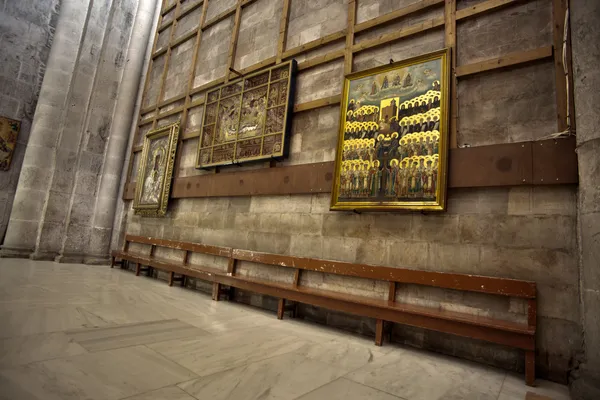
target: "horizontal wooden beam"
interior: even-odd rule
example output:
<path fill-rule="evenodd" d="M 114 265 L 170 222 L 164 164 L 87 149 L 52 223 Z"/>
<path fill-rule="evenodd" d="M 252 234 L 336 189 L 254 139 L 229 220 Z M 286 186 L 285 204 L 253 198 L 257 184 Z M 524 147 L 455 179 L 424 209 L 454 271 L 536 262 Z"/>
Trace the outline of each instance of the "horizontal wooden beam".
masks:
<path fill-rule="evenodd" d="M 451 149 L 449 159 L 449 179 L 448 184 L 449 188 L 536 185 L 573 184 L 578 183 L 577 161 L 574 138 L 503 144 L 466 148 Z M 334 162 L 324 162 L 255 170 L 201 175 L 174 179 L 172 198 L 235 196 L 331 193 L 334 168 Z M 135 182 L 131 182 L 126 185 L 123 199 L 132 200 L 135 192 Z"/>
<path fill-rule="evenodd" d="M 444 25 L 445 21 L 444 17 L 440 17 L 425 21 L 421 23 L 406 27 L 387 34 L 381 34 L 376 37 L 375 38 L 361 41 L 353 46 L 352 50 L 354 53 L 373 48 L 410 36 L 430 30 Z"/>
<path fill-rule="evenodd" d="M 236 5 L 231 8 L 227 10 L 226 10 L 205 23 L 200 29 L 205 30 L 214 25 L 231 16 L 235 14 L 237 9 L 237 5 Z"/>
<path fill-rule="evenodd" d="M 503 7 L 525 1 L 523 0 L 488 0 L 473 6 L 472 6 L 456 11 L 456 19 L 459 20 L 472 17 L 483 13 L 490 12 Z"/>
<path fill-rule="evenodd" d="M 396 20 L 406 16 L 429 8 L 444 3 L 446 0 L 422 0 L 397 10 L 377 17 L 358 24 L 355 27 L 354 32 L 356 33 L 364 31 Z"/>
<path fill-rule="evenodd" d="M 319 47 L 324 45 L 341 39 L 345 39 L 346 35 L 346 29 L 330 34 L 318 39 L 309 42 L 286 51 L 283 53 L 282 58 L 286 59 L 302 53 Z"/>
<path fill-rule="evenodd" d="M 330 62 L 339 58 L 343 58 L 345 55 L 345 49 L 341 49 L 336 51 L 330 52 L 321 56 L 314 57 L 299 63 L 298 68 L 299 71 L 304 70 L 326 63 Z"/>
<path fill-rule="evenodd" d="M 544 59 L 552 57 L 553 53 L 553 49 L 552 46 L 546 46 L 537 49 L 515 52 L 491 59 L 466 65 L 456 67 L 456 77 L 462 77 L 482 72 L 506 67 Z"/>
<path fill-rule="evenodd" d="M 174 179 L 172 198 L 260 195 L 267 194 L 273 195 L 296 194 L 313 192 L 327 192 L 331 190 L 332 171 L 330 163 L 324 163 L 308 164 L 239 172 L 231 172 L 216 174 L 210 174 Z"/>
<path fill-rule="evenodd" d="M 335 95 L 329 97 L 316 100 L 295 105 L 294 108 L 294 112 L 300 112 L 318 108 L 341 103 L 341 95 Z"/>
<path fill-rule="evenodd" d="M 162 9 L 161 13 L 163 16 L 168 13 L 174 8 L 176 7 L 177 3 L 177 1 L 174 1 L 172 4 Z"/>
<path fill-rule="evenodd" d="M 181 11 L 180 15 L 177 18 L 177 20 L 179 20 L 186 16 L 188 14 L 202 5 L 203 5 L 203 0 L 199 1 L 199 2 L 192 4 Z"/>

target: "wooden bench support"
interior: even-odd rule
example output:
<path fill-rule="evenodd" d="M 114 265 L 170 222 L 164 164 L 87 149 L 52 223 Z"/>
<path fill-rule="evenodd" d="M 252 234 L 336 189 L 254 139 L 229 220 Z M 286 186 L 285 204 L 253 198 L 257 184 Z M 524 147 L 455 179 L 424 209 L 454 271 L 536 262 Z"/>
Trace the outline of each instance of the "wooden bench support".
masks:
<path fill-rule="evenodd" d="M 525 350 L 525 378 L 527 385 L 533 385 L 535 380 L 536 295 L 536 283 L 530 281 L 389 267 L 288 256 L 184 242 L 127 235 L 123 251 L 114 251 L 111 255 L 111 267 L 118 264 L 135 263 L 136 276 L 145 270 L 150 275 L 154 269 L 169 272 L 169 286 L 179 280 L 184 287 L 186 277 L 198 278 L 212 283 L 212 299 L 218 302 L 223 294 L 232 299 L 235 288 L 278 298 L 277 318 L 282 320 L 287 310 L 295 317 L 300 303 L 365 317 L 376 319 L 375 345 L 382 346 L 385 334 L 391 342 L 391 326 L 396 323 L 489 342 Z M 433 307 L 405 303 L 398 299 L 396 293 L 404 284 L 419 285 L 444 289 L 482 293 L 493 296 L 514 297 L 528 300 L 527 323 L 515 322 Z M 313 274 L 334 274 L 385 282 L 389 284 L 386 299 L 357 295 L 304 285 L 300 278 L 303 271 Z M 279 282 L 235 274 L 237 262 L 270 265 L 280 268 L 288 268 L 294 272 L 293 281 L 289 283 Z M 226 258 L 228 262 L 227 269 L 187 264 L 190 253 L 200 253 Z M 182 261 L 177 261 L 157 258 L 154 254 L 157 247 L 164 247 L 185 252 Z M 152 246 L 149 253 L 143 254 L 128 251 L 129 242 Z"/>
<path fill-rule="evenodd" d="M 213 282 L 212 296 L 212 300 L 217 301 L 221 300 L 219 299 L 221 292 L 221 287 L 220 283 L 217 282 Z"/>
<path fill-rule="evenodd" d="M 284 316 L 285 306 L 285 299 L 281 298 L 283 299 L 279 299 L 278 303 L 277 318 L 277 319 L 282 320 Z"/>
<path fill-rule="evenodd" d="M 525 355 L 526 355 L 525 363 L 526 371 L 525 370 L 526 376 L 526 384 L 529 386 L 534 386 L 535 376 L 535 350 L 528 350 Z"/>
<path fill-rule="evenodd" d="M 383 342 L 384 321 L 380 319 L 376 319 L 376 333 L 375 344 L 378 346 L 382 346 Z"/>

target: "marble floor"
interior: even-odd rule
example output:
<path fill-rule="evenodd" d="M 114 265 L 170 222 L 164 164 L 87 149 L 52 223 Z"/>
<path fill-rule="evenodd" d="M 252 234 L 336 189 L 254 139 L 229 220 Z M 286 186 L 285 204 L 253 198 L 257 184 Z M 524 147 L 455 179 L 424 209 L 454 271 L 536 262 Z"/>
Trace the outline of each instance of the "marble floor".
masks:
<path fill-rule="evenodd" d="M 358 337 L 304 321 L 288 319 L 279 322 L 273 314 L 238 304 L 211 301 L 210 296 L 177 287 L 170 287 L 164 282 L 105 267 L 9 259 L 0 259 L 0 400 L 128 399 L 132 400 L 257 399 L 325 399 L 329 400 L 376 399 L 386 400 L 403 399 L 497 399 L 506 400 L 532 398 L 569 399 L 566 386 L 539 380 L 536 388 L 525 387 L 522 376 L 449 357 L 390 344 L 380 347 L 373 346 L 373 338 Z"/>

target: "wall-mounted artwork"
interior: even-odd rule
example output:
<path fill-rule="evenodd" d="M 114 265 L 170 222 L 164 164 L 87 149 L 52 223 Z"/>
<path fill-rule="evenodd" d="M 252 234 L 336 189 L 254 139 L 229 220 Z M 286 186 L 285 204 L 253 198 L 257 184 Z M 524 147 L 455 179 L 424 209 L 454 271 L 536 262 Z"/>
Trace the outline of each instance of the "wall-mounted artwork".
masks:
<path fill-rule="evenodd" d="M 20 130 L 20 122 L 15 120 L 3 117 L 0 117 L 0 171 L 6 171 L 9 169 L 15 147 L 16 147 L 18 134 Z"/>
<path fill-rule="evenodd" d="M 422 210 L 445 210 L 446 189 L 448 118 L 449 50 L 444 50 L 415 58 L 348 75 L 344 83 L 341 110 L 341 119 L 331 206 L 331 210 L 388 210 L 399 209 Z"/>
<path fill-rule="evenodd" d="M 265 159 L 286 157 L 288 153 L 288 138 L 291 127 L 296 70 L 297 66 L 295 60 L 292 60 L 228 83 L 206 93 L 204 115 L 197 156 L 196 169 Z"/>
<path fill-rule="evenodd" d="M 167 209 L 179 132 L 179 122 L 150 131 L 146 135 L 144 140 L 133 207 L 136 213 L 145 216 L 165 216 Z"/>

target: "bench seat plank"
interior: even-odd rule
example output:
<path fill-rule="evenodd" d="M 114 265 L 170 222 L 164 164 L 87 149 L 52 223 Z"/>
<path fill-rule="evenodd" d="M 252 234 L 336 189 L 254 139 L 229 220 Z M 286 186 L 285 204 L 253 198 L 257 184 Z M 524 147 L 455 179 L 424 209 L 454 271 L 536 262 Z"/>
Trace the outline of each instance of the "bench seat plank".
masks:
<path fill-rule="evenodd" d="M 223 276 L 218 278 L 221 283 L 238 288 L 265 294 L 272 296 L 340 311 L 355 315 L 366 316 L 378 319 L 469 337 L 529 350 L 534 348 L 535 332 L 526 326 L 502 320 L 498 320 L 450 311 L 431 308 L 391 302 L 383 299 L 376 299 L 319 289 L 303 287 L 296 287 L 292 284 L 275 282 L 255 278 Z"/>

